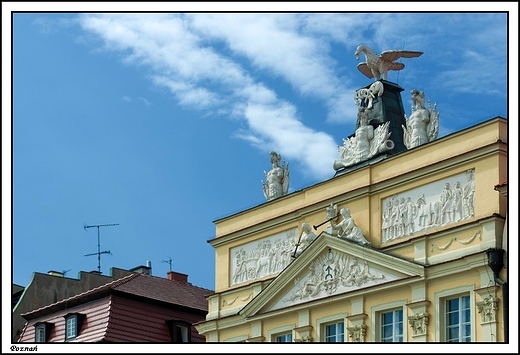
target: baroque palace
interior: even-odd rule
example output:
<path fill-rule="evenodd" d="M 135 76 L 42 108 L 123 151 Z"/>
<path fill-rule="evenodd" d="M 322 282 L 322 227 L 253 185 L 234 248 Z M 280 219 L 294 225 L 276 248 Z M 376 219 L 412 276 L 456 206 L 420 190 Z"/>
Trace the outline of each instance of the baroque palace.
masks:
<path fill-rule="evenodd" d="M 359 46 L 356 55 L 365 54 L 367 61 L 359 66 L 361 73 L 376 80 L 370 85 L 357 91 L 355 99 L 359 107 L 357 130 L 339 149 L 339 158 L 330 165 L 336 172 L 333 178 L 288 194 L 289 169 L 279 153 L 271 152 L 272 170 L 267 173 L 263 191 L 268 202 L 215 221 L 216 237 L 208 241 L 215 250 L 216 273 L 215 292 L 208 297 L 208 313 L 205 320 L 196 325 L 197 331 L 212 342 L 508 342 L 507 193 L 508 160 L 507 119 L 497 117 L 438 139 L 439 116 L 435 105 L 425 104 L 424 91 L 411 90 L 414 107 L 409 118 L 404 114 L 400 86 L 386 80 L 386 71 L 403 69 L 374 64 L 369 47 Z M 400 51 L 385 51 L 378 58 L 382 62 L 419 56 L 422 52 Z"/>

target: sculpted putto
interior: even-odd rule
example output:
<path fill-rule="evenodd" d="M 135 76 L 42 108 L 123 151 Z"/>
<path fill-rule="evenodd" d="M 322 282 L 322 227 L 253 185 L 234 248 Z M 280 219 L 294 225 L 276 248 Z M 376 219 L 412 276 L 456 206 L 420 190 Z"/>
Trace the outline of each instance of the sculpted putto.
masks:
<path fill-rule="evenodd" d="M 357 65 L 359 71 L 369 78 L 375 78 L 376 81 L 382 79 L 387 80 L 388 71 L 391 70 L 397 71 L 401 70 L 406 66 L 402 63 L 395 61 L 401 58 L 412 58 L 421 56 L 423 52 L 403 50 L 387 50 L 378 55 L 371 49 L 363 44 L 357 47 L 355 53 L 356 59 L 359 60 L 361 53 L 365 54 L 366 61 Z"/>
<path fill-rule="evenodd" d="M 409 119 L 405 114 L 406 126 L 402 125 L 403 131 L 403 138 L 405 146 L 409 149 L 432 141 L 437 138 L 439 127 L 439 114 L 435 103 L 432 109 L 430 101 L 427 106 L 429 107 L 425 108 L 424 101 L 425 99 L 424 92 L 414 89 L 411 92 L 413 105 L 412 106 L 412 113 Z"/>

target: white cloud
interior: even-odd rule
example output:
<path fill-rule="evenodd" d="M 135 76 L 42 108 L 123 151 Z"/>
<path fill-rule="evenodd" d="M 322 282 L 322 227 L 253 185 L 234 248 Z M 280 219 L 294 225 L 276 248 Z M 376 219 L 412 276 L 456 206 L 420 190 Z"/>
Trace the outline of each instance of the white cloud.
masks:
<path fill-rule="evenodd" d="M 138 99 L 143 102 L 145 106 L 150 106 L 153 104 L 145 98 L 141 97 L 138 98 Z"/>
<path fill-rule="evenodd" d="M 299 162 L 318 179 L 330 174 L 332 161 L 337 158 L 337 144 L 330 135 L 305 126 L 295 106 L 273 88 L 267 86 L 263 78 L 275 79 L 327 111 L 323 121 L 349 123 L 355 123 L 357 108 L 353 103 L 353 95 L 358 85 L 354 86 L 350 77 L 362 75 L 353 67 L 345 71 L 342 59 L 331 52 L 331 45 L 340 43 L 345 49 L 345 61 L 352 61 L 354 49 L 360 44 L 368 44 L 377 52 L 389 49 L 421 50 L 431 47 L 432 51 L 409 66 L 417 68 L 402 80 L 409 85 L 418 86 L 421 73 L 428 73 L 428 63 L 434 63 L 437 72 L 423 85 L 453 93 L 484 90 L 488 87 L 502 87 L 505 80 L 505 45 L 495 39 L 505 37 L 493 26 L 492 16 L 485 18 L 464 14 L 448 14 L 443 16 L 416 13 L 362 14 L 307 14 L 303 13 L 259 14 L 175 14 L 87 14 L 80 17 L 82 28 L 102 39 L 105 50 L 115 51 L 126 64 L 144 66 L 153 71 L 152 83 L 167 88 L 173 94 L 179 105 L 203 111 L 202 115 L 229 115 L 247 122 L 247 129 L 241 128 L 234 136 L 247 141 L 253 146 L 259 148 L 261 144 Z M 451 40 L 446 42 L 445 32 L 450 30 Z M 490 55 L 496 61 L 490 62 Z"/>

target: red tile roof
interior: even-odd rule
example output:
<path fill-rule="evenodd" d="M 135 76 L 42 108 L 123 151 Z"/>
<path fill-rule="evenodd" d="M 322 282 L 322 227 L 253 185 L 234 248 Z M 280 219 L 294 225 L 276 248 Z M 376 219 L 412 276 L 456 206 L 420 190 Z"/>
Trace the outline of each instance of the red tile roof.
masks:
<path fill-rule="evenodd" d="M 193 324 L 204 320 L 207 313 L 207 302 L 205 296 L 214 292 L 185 282 L 180 282 L 143 274 L 133 274 L 104 285 L 22 315 L 29 321 L 24 328 L 20 337 L 20 342 L 34 342 L 35 323 L 48 322 L 54 324 L 49 338 L 50 342 L 65 342 L 65 315 L 72 313 L 79 313 L 85 315 L 82 325 L 74 342 L 171 342 L 171 335 L 167 320 L 184 321 L 191 324 L 191 342 L 204 342 L 206 338 L 197 332 Z"/>

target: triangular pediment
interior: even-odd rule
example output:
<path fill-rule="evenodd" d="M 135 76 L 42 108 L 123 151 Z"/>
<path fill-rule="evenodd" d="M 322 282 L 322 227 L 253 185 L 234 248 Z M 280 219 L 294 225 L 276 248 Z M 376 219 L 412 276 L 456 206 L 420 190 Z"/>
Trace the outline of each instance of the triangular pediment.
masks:
<path fill-rule="evenodd" d="M 374 286 L 384 284 L 394 284 L 414 278 L 424 277 L 424 266 L 390 255 L 370 246 L 362 245 L 352 241 L 344 240 L 324 232 L 310 245 L 270 283 L 270 284 L 247 305 L 239 312 L 247 317 L 267 312 L 276 311 L 314 301 L 318 301 L 333 296 L 354 294 L 357 290 L 368 290 Z"/>

